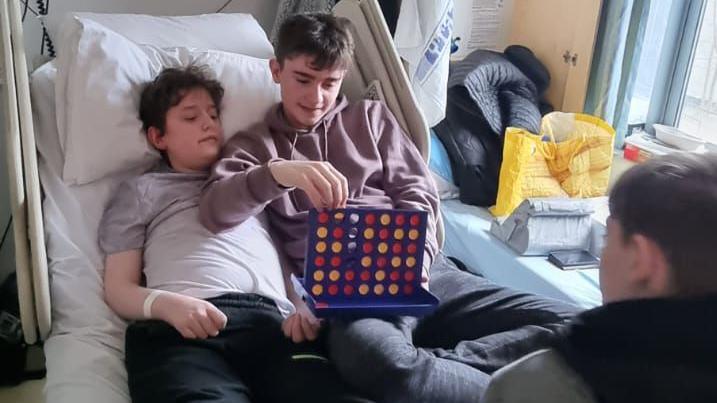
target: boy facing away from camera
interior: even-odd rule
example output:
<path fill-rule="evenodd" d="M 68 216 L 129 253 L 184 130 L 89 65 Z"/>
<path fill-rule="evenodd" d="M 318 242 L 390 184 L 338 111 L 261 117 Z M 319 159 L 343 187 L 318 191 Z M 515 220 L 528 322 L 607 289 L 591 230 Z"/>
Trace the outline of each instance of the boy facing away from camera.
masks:
<path fill-rule="evenodd" d="M 351 103 L 338 92 L 352 60 L 353 42 L 347 20 L 326 14 L 309 14 L 290 17 L 281 26 L 274 58 L 270 62 L 273 78 L 281 87 L 281 102 L 268 112 L 264 122 L 238 134 L 227 143 L 203 193 L 200 205 L 200 217 L 204 225 L 215 234 L 230 230 L 266 210 L 272 229 L 292 262 L 295 274 L 302 274 L 307 241 L 308 213 L 311 208 L 366 207 L 423 210 L 429 213 L 423 281 L 442 302 L 434 313 L 424 318 L 398 317 L 387 320 L 370 318 L 353 321 L 332 321 L 329 327 L 329 356 L 347 383 L 377 400 L 395 402 L 476 402 L 480 397 L 492 372 L 526 353 L 547 345 L 562 322 L 577 310 L 573 307 L 499 287 L 480 277 L 461 271 L 440 252 L 436 236 L 436 220 L 439 200 L 427 166 L 388 108 L 382 102 L 366 101 Z M 302 321 L 314 318 L 308 311 Z"/>
<path fill-rule="evenodd" d="M 714 230 L 717 226 L 717 154 L 675 153 L 651 159 L 630 169 L 617 181 L 610 194 L 610 216 L 607 221 L 607 241 L 601 258 L 600 285 L 605 305 L 582 313 L 573 319 L 551 348 L 531 354 L 495 373 L 484 398 L 483 403 L 505 403 L 552 402 L 556 403 L 701 402 L 717 402 L 717 327 L 714 314 L 717 309 L 717 251 Z"/>
<path fill-rule="evenodd" d="M 131 397 L 134 402 L 218 401 L 245 402 L 260 400 L 275 402 L 298 401 L 353 402 L 364 401 L 347 393 L 339 378 L 312 343 L 294 344 L 285 335 L 300 340 L 316 338 L 316 325 L 296 328 L 296 312 L 304 304 L 286 284 L 288 277 L 282 270 L 280 255 L 266 227 L 265 217 L 258 215 L 221 234 L 214 235 L 202 227 L 198 219 L 199 194 L 211 167 L 218 157 L 223 138 L 220 110 L 223 93 L 220 83 L 210 78 L 197 66 L 180 69 L 166 69 L 142 90 L 139 113 L 148 141 L 163 155 L 163 161 L 151 171 L 123 183 L 107 206 L 99 230 L 100 247 L 105 254 L 105 299 L 112 309 L 125 319 L 133 320 L 126 331 L 126 364 Z"/>

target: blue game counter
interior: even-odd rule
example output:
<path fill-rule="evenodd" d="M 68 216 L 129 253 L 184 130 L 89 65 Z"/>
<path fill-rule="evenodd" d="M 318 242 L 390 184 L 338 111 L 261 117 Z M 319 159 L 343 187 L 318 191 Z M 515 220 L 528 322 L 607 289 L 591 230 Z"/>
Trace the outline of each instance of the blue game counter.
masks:
<path fill-rule="evenodd" d="M 486 209 L 464 204 L 457 200 L 444 200 L 441 205 L 445 226 L 445 239 L 444 252 L 449 256 L 453 256 L 464 262 L 470 269 L 499 284 L 519 290 L 557 299 L 575 304 L 583 308 L 590 308 L 600 305 L 602 301 L 599 285 L 599 276 L 598 269 L 591 269 L 564 271 L 549 263 L 545 257 L 520 257 L 501 241 L 489 233 L 492 217 Z"/>

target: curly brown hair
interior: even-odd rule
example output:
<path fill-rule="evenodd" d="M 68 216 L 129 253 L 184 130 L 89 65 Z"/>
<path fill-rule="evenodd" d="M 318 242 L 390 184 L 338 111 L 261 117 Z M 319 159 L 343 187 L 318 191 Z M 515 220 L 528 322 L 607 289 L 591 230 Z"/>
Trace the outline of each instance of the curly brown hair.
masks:
<path fill-rule="evenodd" d="M 208 72 L 206 66 L 191 65 L 183 68 L 165 68 L 153 81 L 146 83 L 141 92 L 139 108 L 139 118 L 142 122 L 142 128 L 145 134 L 150 127 L 157 127 L 163 135 L 166 125 L 166 115 L 170 108 L 179 104 L 188 91 L 199 88 L 207 91 L 219 111 L 224 93 L 224 90 L 220 82 L 212 78 Z"/>

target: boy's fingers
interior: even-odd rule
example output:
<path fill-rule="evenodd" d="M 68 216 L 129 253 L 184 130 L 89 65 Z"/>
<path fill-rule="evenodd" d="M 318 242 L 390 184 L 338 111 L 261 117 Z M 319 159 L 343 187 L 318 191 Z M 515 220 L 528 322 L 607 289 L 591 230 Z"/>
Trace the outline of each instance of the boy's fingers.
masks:
<path fill-rule="evenodd" d="M 189 339 L 196 339 L 197 337 L 192 330 L 188 327 L 184 327 L 179 329 L 178 330 L 183 337 Z"/>
<path fill-rule="evenodd" d="M 318 211 L 322 210 L 325 206 L 322 198 L 319 192 L 313 185 L 314 184 L 310 182 L 307 188 L 304 190 L 311 202 Z"/>
<path fill-rule="evenodd" d="M 303 336 L 301 326 L 301 321 L 299 318 L 295 317 L 293 322 L 292 325 L 292 333 L 291 331 L 292 341 L 295 343 L 299 343 L 303 341 Z"/>
<path fill-rule="evenodd" d="M 339 185 L 341 186 L 341 201 L 345 203 L 349 196 L 349 181 L 337 168 L 330 164 L 329 165 L 334 174 L 339 181 Z"/>
<path fill-rule="evenodd" d="M 302 327 L 303 333 L 309 341 L 310 340 L 314 340 L 316 337 L 316 332 L 309 322 L 308 318 L 306 318 L 302 317 L 300 321 Z"/>
<path fill-rule="evenodd" d="M 314 183 L 312 173 L 314 171 L 308 170 L 302 177 L 304 182 L 298 187 L 304 191 L 314 207 L 318 210 L 321 210 L 323 207 L 323 199 L 319 190 Z"/>
<path fill-rule="evenodd" d="M 285 336 L 285 337 L 290 338 L 291 336 L 291 325 L 293 321 L 294 315 L 290 316 L 282 322 L 282 330 Z"/>
<path fill-rule="evenodd" d="M 212 306 L 208 308 L 208 314 L 213 322 L 216 326 L 218 330 L 220 330 L 226 327 L 227 319 L 226 315 L 219 309 L 212 305 Z"/>
<path fill-rule="evenodd" d="M 208 337 L 208 335 L 201 325 L 200 321 L 195 319 L 191 322 L 189 326 L 191 331 L 192 331 L 197 338 L 204 339 Z"/>
<path fill-rule="evenodd" d="M 307 317 L 308 322 L 313 326 L 316 327 L 320 327 L 321 324 L 321 320 L 312 315 L 313 316 Z"/>
<path fill-rule="evenodd" d="M 340 207 L 346 207 L 349 195 L 349 192 L 348 181 L 346 177 L 342 175 L 341 178 L 344 196 Z"/>
<path fill-rule="evenodd" d="M 334 168 L 327 164 L 327 168 L 326 172 L 327 174 L 327 178 L 331 184 L 332 196 L 333 197 L 332 204 L 332 208 L 339 208 L 343 198 L 343 187 L 340 179 L 338 175 L 340 175 Z"/>
<path fill-rule="evenodd" d="M 320 182 L 325 186 L 324 199 L 327 203 L 329 207 L 334 208 L 336 207 L 336 203 L 340 196 L 340 192 L 337 186 L 338 182 L 337 179 L 329 167 L 328 163 L 321 163 L 316 165 L 317 174 L 324 180 Z"/>
<path fill-rule="evenodd" d="M 339 195 L 336 201 L 335 205 L 336 208 L 340 208 L 345 207 L 346 201 L 348 197 L 348 183 L 346 177 L 341 173 L 331 164 L 327 162 L 327 165 L 333 174 L 337 181 L 337 188 L 339 191 Z"/>
<path fill-rule="evenodd" d="M 207 314 L 199 317 L 198 321 L 200 325 L 206 334 L 211 337 L 218 335 L 218 327 L 214 323 L 208 312 Z"/>
<path fill-rule="evenodd" d="M 333 189 L 333 208 L 340 208 L 343 200 L 342 189 L 340 182 L 339 183 L 338 180 L 333 184 L 332 191 Z"/>
<path fill-rule="evenodd" d="M 319 330 L 320 326 L 315 324 L 313 325 L 311 325 L 311 339 L 312 341 L 317 339 L 319 334 Z"/>
<path fill-rule="evenodd" d="M 321 171 L 317 169 L 312 171 L 312 174 L 308 177 L 313 186 L 318 192 L 322 200 L 326 205 L 331 206 L 333 203 L 333 195 L 332 186 L 330 182 L 325 178 Z"/>

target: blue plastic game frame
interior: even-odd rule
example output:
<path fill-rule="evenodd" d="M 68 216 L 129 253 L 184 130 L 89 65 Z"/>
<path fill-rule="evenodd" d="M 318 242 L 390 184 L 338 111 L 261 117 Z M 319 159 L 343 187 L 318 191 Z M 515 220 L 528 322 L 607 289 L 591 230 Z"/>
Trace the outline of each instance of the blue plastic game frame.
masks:
<path fill-rule="evenodd" d="M 432 312 L 438 304 L 438 299 L 421 286 L 421 279 L 428 215 L 426 211 L 389 209 L 347 208 L 319 211 L 313 209 L 309 211 L 306 257 L 303 283 L 306 293 L 307 304 L 318 317 L 386 317 L 399 315 L 422 316 Z"/>

